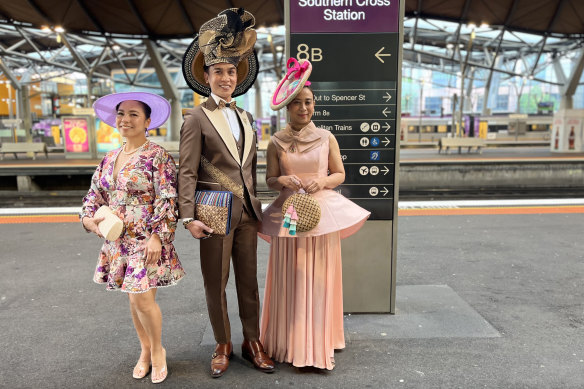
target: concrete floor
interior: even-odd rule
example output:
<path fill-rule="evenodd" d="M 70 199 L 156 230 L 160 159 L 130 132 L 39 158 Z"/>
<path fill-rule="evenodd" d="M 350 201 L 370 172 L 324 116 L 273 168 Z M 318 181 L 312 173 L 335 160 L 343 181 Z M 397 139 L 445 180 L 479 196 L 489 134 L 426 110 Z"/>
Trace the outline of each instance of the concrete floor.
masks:
<path fill-rule="evenodd" d="M 347 348 L 335 354 L 336 368 L 332 371 L 301 370 L 279 363 L 277 372 L 269 376 L 255 370 L 240 357 L 238 344 L 228 372 L 220 379 L 211 379 L 207 373 L 212 346 L 201 276 L 199 270 L 198 245 L 180 228 L 175 243 L 188 276 L 176 287 L 161 289 L 157 296 L 164 315 L 163 341 L 168 353 L 169 376 L 163 386 L 170 388 L 272 388 L 276 387 L 337 388 L 584 388 L 584 243 L 582 239 L 583 213 L 559 214 L 427 216 L 399 216 L 398 224 L 397 315 L 353 315 L 345 317 Z M 133 380 L 130 373 L 140 351 L 128 309 L 127 296 L 118 292 L 109 292 L 91 281 L 101 240 L 85 233 L 77 223 L 53 224 L 0 224 L 2 247 L 0 259 L 0 388 L 65 388 L 140 387 L 151 386 L 149 379 Z M 268 245 L 260 240 L 258 284 L 264 285 Z M 234 285 L 230 279 L 229 297 L 234 297 Z M 233 312 L 234 338 L 238 319 Z"/>

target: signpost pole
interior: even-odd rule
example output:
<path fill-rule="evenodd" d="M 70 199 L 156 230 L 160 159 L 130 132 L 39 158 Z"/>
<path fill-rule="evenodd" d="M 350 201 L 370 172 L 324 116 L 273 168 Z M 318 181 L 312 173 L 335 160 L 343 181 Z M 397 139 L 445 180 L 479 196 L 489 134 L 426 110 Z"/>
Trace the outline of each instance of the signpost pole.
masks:
<path fill-rule="evenodd" d="M 313 69 L 310 79 L 315 96 L 315 106 L 313 121 L 317 126 L 330 131 L 338 140 L 347 178 L 336 190 L 372 213 L 370 219 L 359 232 L 343 241 L 343 283 L 345 312 L 364 312 L 395 313 L 395 275 L 396 255 L 399 141 L 396 131 L 400 126 L 401 74 L 404 1 L 383 0 L 367 1 L 336 0 L 325 2 L 316 2 L 308 0 L 286 0 L 285 9 L 287 33 L 286 48 L 288 56 L 311 61 Z"/>

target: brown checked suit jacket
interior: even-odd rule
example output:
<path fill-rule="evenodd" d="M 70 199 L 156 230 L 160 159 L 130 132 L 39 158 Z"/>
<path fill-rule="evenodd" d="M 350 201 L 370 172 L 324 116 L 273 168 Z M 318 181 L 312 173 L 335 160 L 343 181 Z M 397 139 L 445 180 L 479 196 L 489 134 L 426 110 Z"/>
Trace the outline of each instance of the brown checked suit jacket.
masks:
<path fill-rule="evenodd" d="M 178 179 L 179 197 L 178 198 L 180 218 L 194 218 L 194 196 L 196 190 L 228 190 L 208 175 L 199 164 L 202 154 L 216 167 L 231 178 L 234 182 L 243 186 L 249 200 L 249 212 L 255 215 L 257 219 L 261 221 L 261 203 L 256 197 L 256 170 L 257 158 L 256 149 L 257 135 L 251 126 L 252 117 L 250 113 L 238 108 L 236 109 L 242 128 L 242 134 L 244 138 L 243 155 L 241 159 L 235 139 L 232 134 L 227 121 L 213 98 L 209 98 L 207 101 L 187 112 L 180 134 L 179 169 Z M 232 209 L 232 226 L 241 213 L 243 205 L 241 200 L 234 195 Z"/>

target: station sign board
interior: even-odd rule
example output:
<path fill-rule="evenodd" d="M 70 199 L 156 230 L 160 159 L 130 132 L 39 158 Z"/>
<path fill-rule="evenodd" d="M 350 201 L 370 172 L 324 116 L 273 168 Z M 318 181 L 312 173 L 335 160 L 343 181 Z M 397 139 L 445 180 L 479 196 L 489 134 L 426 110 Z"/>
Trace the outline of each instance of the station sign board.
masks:
<path fill-rule="evenodd" d="M 332 131 L 339 144 L 346 174 L 345 182 L 336 189 L 341 193 L 372 213 L 370 220 L 394 220 L 396 153 L 397 102 L 400 97 L 398 87 L 399 41 L 399 1 L 385 0 L 290 0 L 289 55 L 298 59 L 307 59 L 314 65 L 310 78 L 315 96 L 315 111 L 312 119 L 316 126 Z"/>
<path fill-rule="evenodd" d="M 397 210 L 399 138 L 395 135 L 400 125 L 400 88 L 404 0 L 284 0 L 287 32 L 286 47 L 287 55 L 299 60 L 306 59 L 312 62 L 311 87 L 315 95 L 315 107 L 312 119 L 316 126 L 329 130 L 338 142 L 345 171 L 345 180 L 336 190 L 370 212 L 371 216 L 358 233 L 342 242 L 343 260 L 343 303 L 345 312 L 362 312 L 395 313 L 397 236 Z"/>

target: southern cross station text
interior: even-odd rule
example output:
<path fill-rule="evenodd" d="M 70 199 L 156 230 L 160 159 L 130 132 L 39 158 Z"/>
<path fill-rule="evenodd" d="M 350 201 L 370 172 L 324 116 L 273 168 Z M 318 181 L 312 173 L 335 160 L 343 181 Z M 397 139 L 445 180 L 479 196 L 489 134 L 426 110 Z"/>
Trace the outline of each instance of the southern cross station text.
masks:
<path fill-rule="evenodd" d="M 385 6 L 390 6 L 390 0 L 312 0 L 299 0 L 297 4 L 301 7 L 351 7 L 354 5 L 358 7 Z M 323 18 L 325 21 L 338 20 L 365 20 L 367 14 L 363 11 L 356 11 L 349 9 L 337 10 L 329 8 L 323 9 Z"/>

